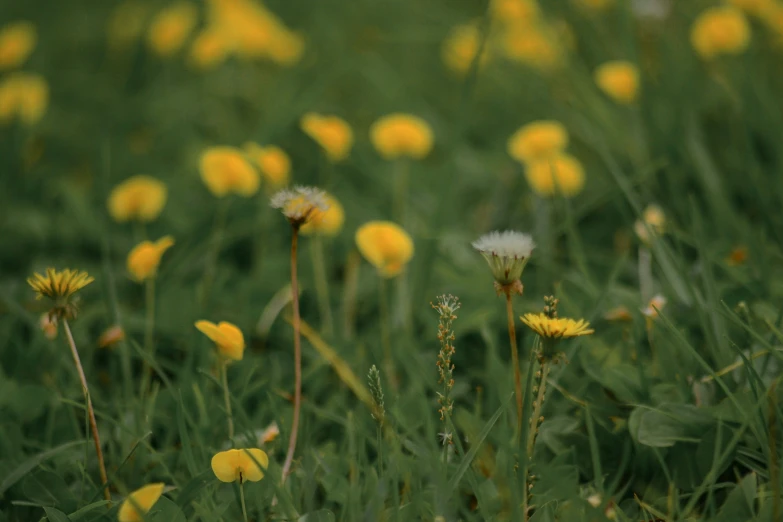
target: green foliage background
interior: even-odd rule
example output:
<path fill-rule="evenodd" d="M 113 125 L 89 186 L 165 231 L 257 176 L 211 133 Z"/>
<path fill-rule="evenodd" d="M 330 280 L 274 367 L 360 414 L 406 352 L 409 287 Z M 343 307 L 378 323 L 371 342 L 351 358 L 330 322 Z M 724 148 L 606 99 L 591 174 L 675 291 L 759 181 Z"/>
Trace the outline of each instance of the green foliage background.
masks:
<path fill-rule="evenodd" d="M 93 448 L 87 439 L 80 386 L 62 335 L 48 342 L 37 325 L 45 308 L 23 281 L 49 266 L 87 269 L 97 281 L 85 289 L 74 331 L 91 387 L 115 500 L 154 480 L 171 486 L 148 520 L 241 520 L 237 487 L 218 483 L 210 469 L 210 456 L 227 446 L 224 409 L 211 345 L 192 325 L 197 319 L 231 320 L 245 332 L 249 350 L 229 373 L 237 432 L 249 438 L 275 420 L 283 433 L 267 447 L 272 464 L 265 480 L 245 485 L 251 520 L 521 520 L 513 443 L 514 405 L 503 302 L 495 294 L 487 267 L 469 243 L 486 231 L 509 228 L 532 232 L 539 245 L 523 275 L 525 295 L 515 302 L 517 314 L 541 309 L 544 294 L 561 298 L 561 315 L 591 320 L 596 335 L 562 345 L 570 362 L 554 369 L 534 462 L 534 521 L 605 521 L 610 506 L 618 520 L 675 520 L 768 521 L 780 516 L 780 352 L 783 292 L 781 262 L 781 56 L 771 33 L 753 20 L 753 43 L 743 55 L 705 64 L 690 50 L 688 32 L 694 17 L 712 2 L 677 2 L 666 21 L 639 21 L 624 0 L 597 14 L 564 0 L 543 4 L 547 16 L 569 23 L 577 42 L 563 70 L 549 76 L 501 59 L 461 79 L 442 66 L 440 45 L 452 26 L 478 18 L 492 32 L 485 1 L 385 0 L 268 1 L 268 7 L 307 38 L 302 62 L 291 68 L 230 61 L 208 74 L 193 72 L 181 57 L 161 61 L 140 42 L 124 54 L 108 53 L 106 23 L 116 2 L 35 1 L 0 4 L 0 22 L 28 19 L 38 26 L 39 44 L 24 68 L 48 78 L 52 100 L 45 118 L 32 129 L 13 124 L 0 132 L 0 521 L 115 521 L 101 500 Z M 424 161 L 410 163 L 409 223 L 417 251 L 401 282 L 389 285 L 397 386 L 382 375 L 389 425 L 379 444 L 374 419 L 317 351 L 304 340 L 304 403 L 295 472 L 282 490 L 278 481 L 291 419 L 292 331 L 282 312 L 267 334 L 256 330 L 261 312 L 288 281 L 289 225 L 268 204 L 268 193 L 232 201 L 210 301 L 198 307 L 195 297 L 209 252 L 217 203 L 198 178 L 197 157 L 206 146 L 254 141 L 281 145 L 292 157 L 294 182 L 324 186 L 344 204 L 347 219 L 341 234 L 324 244 L 337 330 L 327 341 L 363 381 L 371 365 L 383 363 L 377 277 L 368 264 L 360 264 L 354 337 L 343 329 L 345 279 L 355 255 L 354 230 L 369 219 L 390 219 L 396 166 L 377 157 L 366 133 L 375 118 L 396 110 L 420 115 L 434 127 L 436 147 Z M 143 288 L 126 275 L 125 257 L 142 232 L 110 221 L 105 204 L 110 187 L 138 172 L 158 177 L 169 186 L 169 201 L 161 217 L 145 229 L 149 238 L 172 234 L 177 244 L 165 255 L 157 282 L 155 400 L 138 400 L 145 313 Z M 559 119 L 571 133 L 570 151 L 586 166 L 587 188 L 573 200 L 537 198 L 505 150 L 507 137 L 526 121 Z M 453 420 L 459 448 L 445 452 L 437 434 L 446 430 L 437 413 L 437 317 L 428 304 L 443 292 L 459 295 Z M 651 245 L 655 290 L 669 301 L 652 322 L 642 315 L 633 224 L 648 203 L 658 203 L 668 215 L 667 233 Z M 354 128 L 357 140 L 349 161 L 331 168 L 297 122 L 309 110 L 342 115 Z M 590 72 L 601 62 L 619 57 L 639 63 L 643 75 L 639 103 L 630 108 L 618 107 L 596 90 Z M 315 327 L 319 325 L 308 239 L 301 252 L 302 318 Z M 129 340 L 105 351 L 97 348 L 98 335 L 113 323 L 123 324 Z M 534 336 L 518 323 L 525 376 Z M 631 312 L 631 322 L 604 321 L 605 312 L 622 305 Z M 731 267 L 725 257 L 740 244 L 748 249 L 747 263 Z"/>

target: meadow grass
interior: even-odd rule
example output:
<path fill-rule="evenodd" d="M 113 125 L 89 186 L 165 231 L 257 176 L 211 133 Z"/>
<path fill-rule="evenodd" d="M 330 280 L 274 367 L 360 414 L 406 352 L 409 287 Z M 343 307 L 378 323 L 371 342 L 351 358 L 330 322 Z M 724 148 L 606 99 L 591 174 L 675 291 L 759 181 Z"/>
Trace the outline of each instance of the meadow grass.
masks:
<path fill-rule="evenodd" d="M 779 386 L 783 337 L 783 213 L 781 68 L 783 7 L 770 0 L 747 12 L 748 42 L 729 26 L 717 28 L 723 51 L 691 35 L 697 17 L 718 2 L 551 0 L 468 1 L 370 0 L 266 1 L 281 23 L 279 46 L 251 58 L 239 47 L 207 70 L 194 66 L 189 54 L 221 0 L 180 5 L 175 25 L 196 13 L 181 48 L 164 57 L 168 31 L 151 47 L 148 33 L 169 1 L 53 2 L 36 0 L 0 5 L 0 26 L 28 19 L 37 33 L 31 54 L 15 64 L 0 35 L 0 522 L 117 521 L 121 503 L 142 486 L 163 483 L 163 494 L 142 519 L 147 522 L 260 520 L 331 521 L 781 521 L 781 411 Z M 298 307 L 292 309 L 291 222 L 269 203 L 277 188 L 268 176 L 252 191 L 257 169 L 245 142 L 280 146 L 291 159 L 290 184 L 318 186 L 340 202 L 345 218 L 327 234 L 297 235 Z M 512 298 L 471 244 L 486 232 L 509 229 L 531 234 L 536 244 Z M 113 188 L 136 174 L 149 174 L 167 187 L 163 211 L 145 223 L 117 222 L 106 207 Z M 393 160 L 369 135 L 373 122 L 395 111 L 418 116 L 430 127 L 434 144 L 423 153 Z M 24 282 L 49 267 L 85 270 L 96 280 L 78 291 L 78 304 L 54 309 L 60 325 L 41 325 L 51 306 Z M 537 120 L 558 121 L 569 137 L 563 149 L 538 164 L 506 143 L 521 126 Z M 213 455 L 232 448 L 261 448 L 270 460 L 260 481 L 220 482 L 211 466 Z M 331 157 L 299 124 L 308 111 L 341 117 L 353 132 L 345 157 Z M 519 319 L 551 306 L 556 297 L 558 316 L 589 321 L 594 334 L 551 343 Z M 201 152 L 217 145 L 244 151 L 251 174 L 232 170 L 230 194 L 218 199 L 223 173 L 206 184 L 199 175 Z M 639 86 L 626 104 L 598 88 L 592 71 L 608 60 L 628 60 L 639 68 Z M 409 261 L 397 235 L 382 247 L 357 245 L 356 229 L 375 220 L 393 220 L 413 239 Z M 175 239 L 145 278 L 127 265 L 127 256 L 142 240 Z M 294 336 L 301 331 L 302 410 L 288 477 L 283 474 L 294 413 Z M 243 351 L 223 337 L 211 341 L 193 325 L 201 320 L 230 322 L 243 332 Z M 512 304 L 522 395 L 516 395 L 506 302 Z M 92 403 L 109 481 L 102 485 L 87 403 Z M 87 402 L 67 339 L 71 330 L 89 387 Z M 126 334 L 108 347 L 99 347 L 101 334 L 115 324 Z M 467 52 L 443 56 L 458 26 Z M 19 82 L 19 72 L 41 75 L 49 89 L 42 103 L 37 80 Z M 566 161 L 565 152 L 584 170 L 584 187 Z M 255 19 L 244 15 L 230 27 L 237 34 Z M 244 455 L 243 471 L 265 463 Z M 365 248 L 388 249 L 376 262 Z M 290 56 L 301 35 L 302 56 Z"/>

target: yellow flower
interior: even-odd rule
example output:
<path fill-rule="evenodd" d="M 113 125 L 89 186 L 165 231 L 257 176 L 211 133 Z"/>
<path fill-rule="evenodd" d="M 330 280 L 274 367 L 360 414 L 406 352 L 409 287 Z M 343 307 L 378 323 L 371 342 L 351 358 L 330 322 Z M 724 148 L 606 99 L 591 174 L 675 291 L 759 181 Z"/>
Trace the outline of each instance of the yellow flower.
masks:
<path fill-rule="evenodd" d="M 16 116 L 24 125 L 33 125 L 39 121 L 45 113 L 49 102 L 49 89 L 46 80 L 39 75 L 19 72 L 10 75 L 0 82 L 0 123 L 10 123 Z"/>
<path fill-rule="evenodd" d="M 442 50 L 442 58 L 447 67 L 458 74 L 463 74 L 467 73 L 473 62 L 479 49 L 480 43 L 480 34 L 476 25 L 458 25 L 451 30 L 443 43 Z M 486 45 L 479 61 L 479 66 L 485 64 L 488 58 L 488 54 Z"/>
<path fill-rule="evenodd" d="M 195 26 L 197 18 L 196 8 L 190 2 L 178 2 L 159 12 L 154 18 L 148 30 L 147 37 L 149 47 L 160 56 L 165 57 L 171 56 L 181 48 Z"/>
<path fill-rule="evenodd" d="M 370 128 L 370 138 L 373 145 L 380 155 L 386 159 L 393 159 L 403 157 L 408 157 L 416 159 L 421 159 L 428 155 L 433 146 L 433 133 L 428 123 L 417 116 L 401 113 L 394 113 L 383 117 L 374 122 Z"/>
<path fill-rule="evenodd" d="M 596 83 L 601 90 L 617 102 L 623 104 L 630 104 L 636 100 L 639 83 L 639 72 L 637 67 L 633 63 L 626 61 L 610 61 L 599 66 L 594 73 L 594 78 Z"/>
<path fill-rule="evenodd" d="M 278 424 L 274 420 L 260 434 L 258 438 L 261 445 L 269 444 L 275 440 L 279 436 L 280 432 Z"/>
<path fill-rule="evenodd" d="M 165 236 L 156 242 L 144 241 L 135 246 L 128 255 L 127 262 L 127 269 L 136 281 L 141 282 L 156 276 L 158 267 L 160 263 L 162 255 L 175 243 L 171 236 Z"/>
<path fill-rule="evenodd" d="M 264 475 L 262 468 L 265 470 L 268 466 L 269 462 L 267 454 L 262 450 L 255 448 L 249 449 L 233 449 L 215 454 L 211 461 L 211 466 L 213 471 L 218 479 L 223 482 L 231 482 L 238 481 L 242 483 L 246 481 L 251 481 L 255 482 L 261 480 Z"/>
<path fill-rule="evenodd" d="M 212 193 L 217 197 L 223 197 L 230 193 L 234 193 L 244 197 L 249 197 L 257 193 L 260 183 L 260 177 L 247 160 L 239 149 L 225 146 L 210 147 L 203 152 L 200 158 L 200 171 L 202 179 Z"/>
<path fill-rule="evenodd" d="M 542 28 L 526 27 L 513 27 L 506 31 L 501 41 L 503 50 L 508 58 L 543 72 L 549 72 L 557 69 L 563 60 L 562 53 L 553 36 Z"/>
<path fill-rule="evenodd" d="M 649 302 L 647 306 L 641 311 L 645 316 L 651 319 L 658 317 L 659 311 L 663 309 L 667 302 L 667 299 L 663 296 L 659 294 L 654 296 Z"/>
<path fill-rule="evenodd" d="M 142 522 L 145 520 L 144 515 L 146 515 L 162 495 L 164 487 L 164 483 L 153 483 L 145 486 L 131 493 L 125 500 L 120 507 L 118 514 L 118 518 L 119 522 Z"/>
<path fill-rule="evenodd" d="M 288 184 L 290 177 L 291 164 L 289 156 L 280 148 L 276 146 L 260 146 L 254 142 L 250 142 L 245 144 L 243 148 L 246 154 L 259 169 L 266 182 L 270 183 L 275 190 Z"/>
<path fill-rule="evenodd" d="M 9 24 L 0 29 L 0 70 L 5 70 L 17 67 L 26 61 L 36 45 L 37 39 L 36 27 L 32 23 L 25 21 L 18 21 Z"/>
<path fill-rule="evenodd" d="M 698 54 L 705 59 L 710 59 L 722 54 L 740 54 L 747 48 L 750 38 L 750 28 L 748 23 L 741 11 L 733 7 L 726 6 L 708 8 L 700 14 L 691 27 L 691 43 Z"/>
<path fill-rule="evenodd" d="M 115 324 L 104 331 L 99 338 L 98 345 L 101 348 L 108 348 L 125 339 L 125 331 L 119 324 Z"/>
<path fill-rule="evenodd" d="M 563 152 L 569 141 L 568 133 L 562 124 L 553 120 L 540 120 L 526 124 L 516 131 L 508 140 L 507 149 L 510 156 L 520 162 L 525 163 L 551 158 Z"/>
<path fill-rule="evenodd" d="M 585 180 L 584 170 L 580 162 L 573 156 L 566 154 L 561 154 L 551 158 L 536 161 L 527 165 L 525 171 L 525 176 L 533 191 L 543 197 L 550 197 L 558 193 L 566 197 L 571 197 L 576 195 L 582 190 Z"/>
<path fill-rule="evenodd" d="M 491 5 L 493 15 L 498 18 L 501 22 L 515 24 L 519 26 L 532 23 L 539 17 L 539 9 L 537 3 L 533 0 L 492 0 Z"/>
<path fill-rule="evenodd" d="M 159 216 L 166 202 L 167 196 L 167 189 L 164 183 L 154 178 L 144 175 L 138 175 L 127 179 L 112 189 L 108 199 L 108 210 L 113 219 L 118 222 L 125 222 L 131 220 L 142 222 L 151 222 Z"/>
<path fill-rule="evenodd" d="M 149 9 L 148 5 L 138 0 L 124 0 L 112 10 L 107 26 L 107 39 L 110 47 L 115 50 L 126 49 L 137 41 L 144 29 L 144 25 Z"/>
<path fill-rule="evenodd" d="M 397 224 L 387 221 L 371 221 L 361 226 L 356 232 L 355 240 L 359 250 L 368 262 L 375 266 L 381 276 L 385 278 L 391 278 L 401 273 L 405 266 L 413 256 L 414 250 L 413 242 L 409 234 Z"/>
<path fill-rule="evenodd" d="M 301 119 L 300 123 L 302 130 L 322 147 L 331 161 L 338 162 L 344 160 L 349 154 L 354 142 L 353 132 L 347 122 L 335 116 L 328 116 L 315 113 L 306 113 Z"/>
<path fill-rule="evenodd" d="M 78 291 L 94 281 L 93 277 L 89 276 L 87 272 L 76 270 L 66 269 L 59 272 L 52 268 L 47 268 L 45 276 L 34 272 L 32 277 L 27 279 L 28 284 L 37 292 L 36 299 L 40 299 L 46 297 L 54 301 L 64 300 L 69 298 Z"/>
<path fill-rule="evenodd" d="M 269 45 L 268 54 L 272 61 L 281 65 L 291 65 L 297 63 L 300 59 L 304 51 L 305 45 L 303 38 L 298 34 L 290 31 L 280 24 L 276 24 L 273 28 L 272 35 Z"/>
<path fill-rule="evenodd" d="M 325 193 L 324 198 L 327 206 L 326 210 L 315 209 L 309 221 L 302 225 L 300 229 L 301 233 L 306 235 L 317 234 L 328 236 L 333 236 L 337 234 L 342 227 L 345 218 L 343 206 L 331 195 Z"/>
<path fill-rule="evenodd" d="M 592 334 L 594 330 L 590 328 L 589 323 L 583 319 L 577 320 L 566 318 L 550 317 L 544 313 L 533 314 L 529 312 L 520 318 L 522 322 L 543 338 L 557 340 Z"/>
<path fill-rule="evenodd" d="M 653 204 L 647 206 L 642 215 L 642 219 L 635 222 L 634 231 L 643 243 L 649 244 L 651 239 L 648 229 L 653 233 L 653 236 L 663 234 L 665 230 L 666 218 L 664 211 L 657 205 Z"/>
<path fill-rule="evenodd" d="M 195 323 L 196 328 L 203 333 L 216 344 L 216 347 L 221 356 L 233 360 L 242 360 L 245 347 L 244 337 L 241 331 L 238 327 L 231 323 L 223 321 L 217 324 L 204 320 L 200 320 Z"/>
<path fill-rule="evenodd" d="M 220 31 L 210 30 L 203 30 L 195 39 L 191 45 L 190 52 L 190 62 L 194 67 L 204 70 L 213 68 L 223 62 L 227 57 L 230 50 L 230 44 L 224 37 Z"/>
<path fill-rule="evenodd" d="M 315 187 L 296 186 L 292 189 L 283 189 L 274 194 L 270 200 L 270 205 L 274 208 L 279 209 L 292 225 L 298 229 L 310 221 L 320 212 L 324 212 L 328 210 L 325 193 L 321 190 Z"/>

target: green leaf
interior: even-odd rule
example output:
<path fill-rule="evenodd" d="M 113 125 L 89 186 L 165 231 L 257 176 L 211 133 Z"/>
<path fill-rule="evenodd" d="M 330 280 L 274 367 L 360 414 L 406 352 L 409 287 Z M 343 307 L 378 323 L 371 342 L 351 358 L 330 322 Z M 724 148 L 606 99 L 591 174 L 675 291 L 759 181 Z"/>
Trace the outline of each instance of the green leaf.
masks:
<path fill-rule="evenodd" d="M 59 510 L 55 508 L 51 507 L 43 507 L 44 510 L 49 521 L 50 522 L 71 522 L 71 520 L 66 514 Z"/>
<path fill-rule="evenodd" d="M 334 522 L 335 518 L 334 514 L 330 511 L 324 509 L 306 514 L 302 515 L 298 520 L 298 522 Z"/>
<path fill-rule="evenodd" d="M 25 476 L 32 470 L 43 462 L 66 450 L 85 443 L 87 441 L 82 440 L 78 441 L 72 441 L 61 445 L 33 456 L 24 461 L 0 482 L 0 496 L 19 480 Z"/>
<path fill-rule="evenodd" d="M 161 497 L 147 516 L 150 522 L 187 522 L 186 517 L 177 504 L 165 497 Z"/>

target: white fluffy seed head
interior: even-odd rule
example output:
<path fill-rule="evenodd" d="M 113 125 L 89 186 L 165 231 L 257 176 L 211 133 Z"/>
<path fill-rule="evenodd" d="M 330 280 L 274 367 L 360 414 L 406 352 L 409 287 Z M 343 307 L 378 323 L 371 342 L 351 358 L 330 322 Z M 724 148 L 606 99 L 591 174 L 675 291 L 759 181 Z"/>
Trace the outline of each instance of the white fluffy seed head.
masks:
<path fill-rule="evenodd" d="M 326 211 L 329 207 L 324 192 L 316 187 L 296 186 L 290 189 L 283 189 L 274 194 L 269 202 L 273 208 L 280 209 L 287 219 L 293 224 L 300 226 L 308 221 L 316 210 L 322 212 Z"/>
<path fill-rule="evenodd" d="M 483 254 L 487 254 L 495 256 L 512 258 L 516 259 L 529 258 L 532 250 L 536 247 L 531 235 L 516 231 L 495 231 L 484 235 L 472 243 L 473 247 Z"/>

